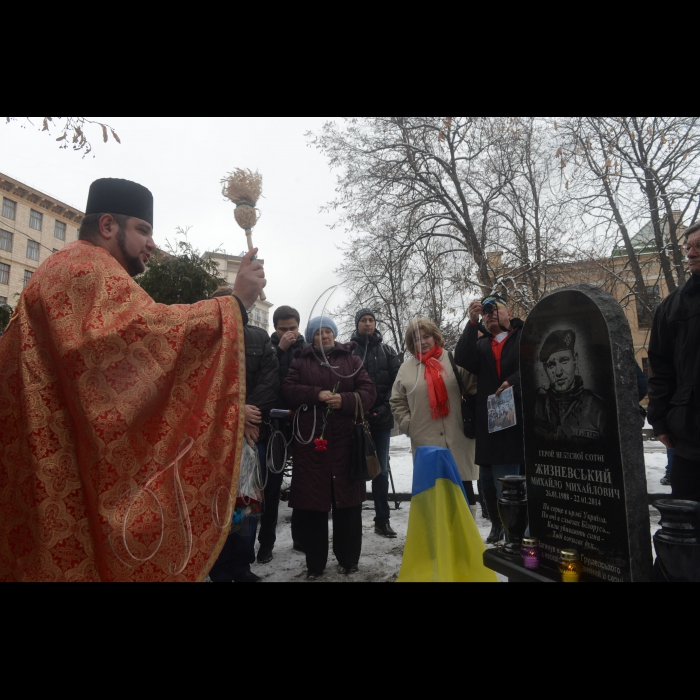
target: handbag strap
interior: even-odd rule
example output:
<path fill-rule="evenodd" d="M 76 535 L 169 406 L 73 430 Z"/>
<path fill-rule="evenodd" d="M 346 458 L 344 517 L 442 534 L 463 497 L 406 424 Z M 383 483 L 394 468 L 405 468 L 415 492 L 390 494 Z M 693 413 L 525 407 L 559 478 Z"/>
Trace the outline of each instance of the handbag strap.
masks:
<path fill-rule="evenodd" d="M 466 392 L 464 384 L 461 375 L 458 370 L 455 360 L 452 353 L 448 351 L 448 354 L 455 376 L 457 380 L 461 395 L 462 401 L 466 401 Z"/>
<path fill-rule="evenodd" d="M 359 422 L 359 418 L 362 417 L 364 423 L 364 415 L 361 397 L 359 393 L 355 392 L 354 395 L 356 402 L 355 410 L 354 423 L 356 425 L 360 424 Z"/>
<path fill-rule="evenodd" d="M 354 395 L 356 399 L 355 421 L 355 425 L 362 425 L 369 432 L 371 431 L 370 427 L 366 419 L 361 397 L 359 393 L 356 392 Z"/>

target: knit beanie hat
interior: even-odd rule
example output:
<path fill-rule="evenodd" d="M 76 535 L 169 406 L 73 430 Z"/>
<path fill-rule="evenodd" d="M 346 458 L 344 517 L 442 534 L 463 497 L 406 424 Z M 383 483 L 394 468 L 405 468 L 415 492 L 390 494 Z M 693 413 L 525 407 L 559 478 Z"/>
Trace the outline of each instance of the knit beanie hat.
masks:
<path fill-rule="evenodd" d="M 320 329 L 325 328 L 332 330 L 336 339 L 338 338 L 338 328 L 335 322 L 328 317 L 318 317 L 311 320 L 308 325 L 306 331 L 306 338 L 309 343 L 313 344 L 314 342 L 315 335 Z"/>
<path fill-rule="evenodd" d="M 359 324 L 361 319 L 365 316 L 370 316 L 376 320 L 376 315 L 374 311 L 370 309 L 362 309 L 357 313 L 355 318 L 356 324 L 356 331 L 359 327 Z"/>

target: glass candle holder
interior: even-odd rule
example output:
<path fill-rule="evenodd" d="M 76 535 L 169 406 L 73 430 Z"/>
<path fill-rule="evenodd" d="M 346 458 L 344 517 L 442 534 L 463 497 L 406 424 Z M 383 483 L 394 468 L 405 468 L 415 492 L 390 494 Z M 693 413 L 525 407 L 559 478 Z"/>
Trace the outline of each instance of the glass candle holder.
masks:
<path fill-rule="evenodd" d="M 522 551 L 521 552 L 523 561 L 526 569 L 534 571 L 540 568 L 543 555 L 539 540 L 535 538 L 525 538 L 523 541 Z"/>
<path fill-rule="evenodd" d="M 578 551 L 573 550 L 562 550 L 560 557 L 559 569 L 564 583 L 580 583 L 583 572 L 583 566 Z"/>

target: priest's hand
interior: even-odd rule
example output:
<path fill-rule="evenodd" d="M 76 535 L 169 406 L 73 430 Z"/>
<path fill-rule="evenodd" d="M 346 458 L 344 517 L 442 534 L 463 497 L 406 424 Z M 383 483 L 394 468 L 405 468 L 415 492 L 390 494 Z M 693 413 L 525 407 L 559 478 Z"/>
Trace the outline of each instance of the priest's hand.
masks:
<path fill-rule="evenodd" d="M 244 256 L 234 285 L 234 294 L 242 303 L 246 309 L 250 309 L 258 299 L 262 290 L 266 287 L 267 283 L 263 266 L 258 262 L 253 260 L 259 250 L 255 248 Z"/>

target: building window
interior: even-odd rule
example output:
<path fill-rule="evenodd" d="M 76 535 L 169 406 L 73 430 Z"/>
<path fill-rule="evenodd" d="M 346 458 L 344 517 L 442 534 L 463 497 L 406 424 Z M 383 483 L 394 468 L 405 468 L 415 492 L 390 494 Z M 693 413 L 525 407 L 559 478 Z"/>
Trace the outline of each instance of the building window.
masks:
<path fill-rule="evenodd" d="M 66 241 L 66 236 L 67 226 L 64 222 L 56 221 L 55 224 L 54 237 L 62 241 Z"/>
<path fill-rule="evenodd" d="M 7 305 L 7 297 L 0 296 L 0 306 Z"/>
<path fill-rule="evenodd" d="M 647 380 L 651 379 L 653 375 L 651 367 L 650 358 L 643 358 L 643 369 L 645 377 Z"/>
<path fill-rule="evenodd" d="M 29 222 L 30 228 L 38 231 L 42 231 L 43 219 L 43 214 L 35 211 L 36 210 L 31 210 L 30 219 L 30 224 Z"/>
<path fill-rule="evenodd" d="M 0 263 L 0 284 L 9 285 L 10 271 L 11 269 L 9 265 L 4 264 Z"/>
<path fill-rule="evenodd" d="M 33 274 L 33 272 L 31 271 L 25 270 L 24 275 L 23 283 L 23 287 L 27 287 L 26 286 L 29 282 L 30 281 Z"/>
<path fill-rule="evenodd" d="M 12 252 L 13 244 L 13 235 L 12 233 L 0 230 L 0 250 L 10 253 Z"/>
<path fill-rule="evenodd" d="M 639 298 L 637 298 L 637 306 L 639 329 L 649 329 L 652 325 L 655 312 L 661 302 L 660 290 L 658 285 L 655 286 L 647 287 L 647 294 L 651 306 L 650 310 L 644 307 L 644 306 Z"/>
<path fill-rule="evenodd" d="M 16 220 L 16 210 L 17 204 L 13 201 L 3 197 L 2 217 L 12 220 Z"/>
<path fill-rule="evenodd" d="M 29 240 L 27 246 L 27 258 L 31 260 L 38 261 L 40 260 L 40 247 L 39 243 L 35 241 Z"/>

